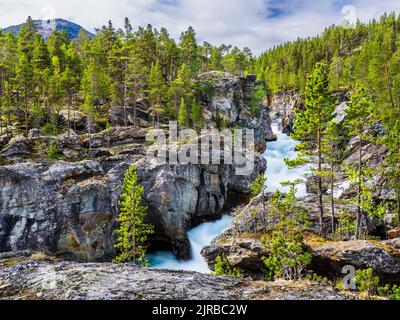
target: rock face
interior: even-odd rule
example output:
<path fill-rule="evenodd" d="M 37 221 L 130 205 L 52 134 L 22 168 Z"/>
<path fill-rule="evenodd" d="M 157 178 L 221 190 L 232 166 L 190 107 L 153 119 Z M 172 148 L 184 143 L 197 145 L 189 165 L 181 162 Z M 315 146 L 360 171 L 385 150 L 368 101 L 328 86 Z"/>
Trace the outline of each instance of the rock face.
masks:
<path fill-rule="evenodd" d="M 0 299 L 61 300 L 154 300 L 168 299 L 181 300 L 272 300 L 315 300 L 347 300 L 353 297 L 337 292 L 330 287 L 325 287 L 320 284 L 300 281 L 295 283 L 282 281 L 269 283 L 260 281 L 256 282 L 233 278 L 219 277 L 192 272 L 139 269 L 128 265 L 120 265 L 88 263 L 82 264 L 44 261 L 6 262 L 4 267 L 0 259 Z"/>
<path fill-rule="evenodd" d="M 89 135 L 66 134 L 55 137 L 32 134 L 28 137 L 5 138 L 0 154 L 1 163 L 6 165 L 0 166 L 0 252 L 29 249 L 55 253 L 80 261 L 109 261 L 114 254 L 113 241 L 119 195 L 124 173 L 130 165 L 136 164 L 139 178 L 145 189 L 144 199 L 149 208 L 148 220 L 155 226 L 155 235 L 151 240 L 155 247 L 171 248 L 180 259 L 191 256 L 187 230 L 205 220 L 218 218 L 234 199 L 247 196 L 250 192 L 250 185 L 260 173 L 265 171 L 265 160 L 257 154 L 252 172 L 244 177 L 235 175 L 238 164 L 224 165 L 167 164 L 155 162 L 145 156 L 148 147 L 145 136 L 150 128 L 141 123 L 142 128 L 126 127 L 115 127 Z M 270 130 L 269 118 L 262 114 L 257 117 L 247 118 L 247 97 L 254 86 L 255 79 L 249 78 L 232 78 L 225 88 L 228 96 L 232 93 L 234 98 L 226 100 L 224 110 L 230 114 L 236 114 L 235 118 L 243 128 L 255 128 L 259 144 L 265 144 L 264 134 Z M 49 145 L 55 146 L 62 160 L 52 162 L 47 160 L 46 151 Z M 111 114 L 118 124 L 121 120 L 121 108 L 116 108 Z M 216 86 L 220 96 L 224 92 L 221 87 Z M 209 109 L 216 111 L 210 102 Z"/>
<path fill-rule="evenodd" d="M 118 208 L 117 203 L 124 172 L 131 165 L 136 163 L 139 177 L 145 189 L 145 200 L 149 207 L 149 221 L 156 226 L 156 235 L 153 240 L 171 247 L 180 259 L 190 256 L 187 230 L 205 219 L 215 218 L 220 215 L 228 199 L 228 190 L 238 193 L 249 192 L 250 184 L 260 172 L 265 171 L 265 160 L 257 155 L 253 173 L 247 177 L 242 179 L 235 177 L 235 165 L 200 165 L 180 164 L 174 165 L 153 163 L 142 156 L 144 152 L 143 145 L 132 143 L 144 139 L 144 131 L 137 131 L 128 139 L 130 128 L 92 136 L 90 143 L 93 148 L 89 150 L 75 144 L 80 137 L 63 138 L 55 144 L 63 145 L 60 149 L 72 157 L 90 153 L 93 159 L 75 162 L 57 161 L 53 163 L 37 162 L 25 162 L 0 167 L 0 251 L 28 249 L 42 250 L 66 255 L 73 259 L 84 261 L 109 260 L 114 253 L 113 242 L 114 219 Z M 16 149 L 14 144 L 5 151 L 14 150 L 12 155 L 26 155 L 19 142 Z M 118 143 L 123 140 L 126 144 L 122 145 Z M 112 145 L 107 149 L 109 141 Z M 83 144 L 89 143 L 84 139 Z"/>
<path fill-rule="evenodd" d="M 267 141 L 273 141 L 277 139 L 273 133 L 271 127 L 271 120 L 269 115 L 269 111 L 266 105 L 261 105 L 257 115 L 254 115 L 251 110 L 251 103 L 252 97 L 256 83 L 256 75 L 250 75 L 246 77 L 235 77 L 227 73 L 214 71 L 200 75 L 200 81 L 212 83 L 212 89 L 208 96 L 203 98 L 203 103 L 207 105 L 203 113 L 206 122 L 209 126 L 213 123 L 223 122 L 227 127 L 244 128 L 254 129 L 255 137 L 255 143 L 258 151 L 262 154 L 265 150 Z"/>
<path fill-rule="evenodd" d="M 300 97 L 299 92 L 295 91 L 286 92 L 278 93 L 270 100 L 268 107 L 271 113 L 271 118 L 273 122 L 278 122 L 283 133 L 289 134 L 293 131 L 294 110 L 303 106 L 303 103 Z"/>

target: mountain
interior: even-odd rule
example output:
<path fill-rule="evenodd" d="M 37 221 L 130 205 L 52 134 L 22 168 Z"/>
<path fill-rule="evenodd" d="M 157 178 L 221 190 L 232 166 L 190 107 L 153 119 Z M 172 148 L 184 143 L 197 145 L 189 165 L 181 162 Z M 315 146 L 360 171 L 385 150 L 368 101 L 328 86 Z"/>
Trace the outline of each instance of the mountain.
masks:
<path fill-rule="evenodd" d="M 87 33 L 90 38 L 94 38 L 94 34 L 91 33 L 83 28 L 79 25 L 69 21 L 62 19 L 56 18 L 58 19 L 46 20 L 34 20 L 34 22 L 39 34 L 41 34 L 46 40 L 50 34 L 55 30 L 66 30 L 72 39 L 76 39 L 81 29 L 82 29 Z M 23 24 L 6 27 L 3 31 L 8 32 L 10 31 L 16 34 L 18 33 Z"/>

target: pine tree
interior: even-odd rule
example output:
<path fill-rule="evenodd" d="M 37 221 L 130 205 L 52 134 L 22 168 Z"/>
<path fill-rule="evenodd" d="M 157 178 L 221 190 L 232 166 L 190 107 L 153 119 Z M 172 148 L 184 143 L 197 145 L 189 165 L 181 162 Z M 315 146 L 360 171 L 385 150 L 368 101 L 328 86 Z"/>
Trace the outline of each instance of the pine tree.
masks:
<path fill-rule="evenodd" d="M 321 171 L 320 175 L 324 178 L 326 178 L 330 188 L 330 196 L 331 218 L 331 229 L 333 234 L 335 234 L 335 187 L 336 177 L 340 169 L 340 165 L 343 159 L 343 153 L 341 146 L 342 141 L 343 143 L 343 138 L 341 135 L 341 126 L 333 120 L 328 123 L 325 132 L 325 138 L 322 143 L 322 154 L 324 154 L 324 162 L 326 163 L 326 167 Z"/>
<path fill-rule="evenodd" d="M 321 174 L 323 167 L 323 151 L 322 147 L 325 137 L 324 129 L 332 118 L 333 109 L 333 105 L 330 98 L 328 90 L 329 85 L 328 80 L 328 72 L 326 64 L 317 64 L 315 70 L 308 76 L 305 97 L 305 108 L 295 110 L 296 118 L 294 122 L 294 131 L 292 137 L 303 142 L 297 147 L 300 152 L 298 158 L 293 161 L 287 161 L 288 166 L 298 166 L 307 163 L 312 163 L 314 166 L 313 171 L 317 178 L 318 198 L 318 205 L 320 229 L 320 233 L 323 234 L 323 219 L 324 215 L 322 183 L 323 183 Z"/>
<path fill-rule="evenodd" d="M 180 40 L 180 45 L 182 52 L 183 63 L 187 65 L 189 69 L 191 74 L 193 77 L 197 76 L 200 67 L 199 54 L 199 48 L 196 39 L 196 34 L 193 28 L 189 27 L 187 31 L 182 34 Z"/>
<path fill-rule="evenodd" d="M 184 98 L 181 98 L 181 101 L 179 109 L 178 117 L 177 121 L 179 125 L 184 126 L 188 126 L 189 124 L 189 118 L 185 102 Z"/>
<path fill-rule="evenodd" d="M 135 166 L 132 166 L 126 171 L 122 188 L 121 200 L 119 201 L 120 209 L 117 220 L 120 225 L 116 232 L 119 235 L 114 248 L 118 249 L 119 254 L 114 260 L 115 263 L 120 263 L 131 262 L 137 266 L 147 266 L 148 262 L 146 258 L 147 244 L 148 236 L 153 233 L 153 226 L 144 222 L 147 215 L 147 206 L 143 205 L 143 198 L 144 188 L 139 184 Z"/>
<path fill-rule="evenodd" d="M 16 76 L 17 86 L 21 95 L 23 99 L 23 105 L 25 128 L 25 132 L 27 133 L 29 129 L 29 110 L 34 93 L 34 73 L 33 69 L 32 62 L 34 48 L 34 38 L 36 31 L 33 21 L 29 16 L 27 21 L 21 28 L 18 34 L 18 57 L 19 57 L 16 68 Z"/>
<path fill-rule="evenodd" d="M 356 184 L 357 192 L 357 201 L 356 239 L 359 239 L 362 234 L 362 228 L 364 227 L 366 233 L 368 221 L 367 212 L 362 204 L 369 200 L 364 198 L 368 197 L 365 183 L 367 178 L 370 174 L 363 161 L 363 146 L 365 142 L 369 142 L 371 138 L 368 130 L 372 120 L 372 105 L 370 99 L 364 86 L 358 83 L 355 90 L 350 96 L 350 99 L 346 113 L 345 123 L 349 136 L 355 136 L 358 140 L 358 158 L 357 163 L 353 165 L 349 172 L 353 177 L 352 181 Z"/>
<path fill-rule="evenodd" d="M 190 117 L 194 127 L 198 129 L 201 129 L 204 125 L 204 120 L 200 104 L 195 100 L 197 99 L 193 99 L 193 101 L 191 109 L 191 115 Z"/>
<path fill-rule="evenodd" d="M 161 107 L 163 107 L 164 97 L 165 99 L 166 88 L 163 81 L 161 68 L 158 62 L 154 65 L 152 65 L 149 76 L 148 85 L 148 101 L 149 99 L 151 113 L 153 114 L 153 118 L 156 117 L 157 119 L 157 125 L 160 120 L 159 118 L 162 113 L 166 111 Z"/>

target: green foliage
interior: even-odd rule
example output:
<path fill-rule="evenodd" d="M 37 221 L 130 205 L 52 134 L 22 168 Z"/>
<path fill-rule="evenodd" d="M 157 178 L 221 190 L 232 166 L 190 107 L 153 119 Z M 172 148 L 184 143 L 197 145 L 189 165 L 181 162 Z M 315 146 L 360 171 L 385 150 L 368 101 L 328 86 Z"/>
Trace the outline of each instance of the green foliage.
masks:
<path fill-rule="evenodd" d="M 367 294 L 369 298 L 374 294 L 376 293 L 378 288 L 379 282 L 379 277 L 376 276 L 374 271 L 372 268 L 368 268 L 370 269 L 358 270 L 356 271 L 355 282 L 359 291 Z"/>
<path fill-rule="evenodd" d="M 48 135 L 55 135 L 57 134 L 57 130 L 53 123 L 47 123 L 43 126 L 42 126 L 41 130 L 47 134 Z"/>
<path fill-rule="evenodd" d="M 266 275 L 268 280 L 272 280 L 276 278 L 280 278 L 292 280 L 297 280 L 305 275 L 306 268 L 311 262 L 312 257 L 309 253 L 305 252 L 303 244 L 303 237 L 302 233 L 295 229 L 290 230 L 280 231 L 275 231 L 269 236 L 264 236 L 263 241 L 264 248 L 268 251 L 269 255 L 268 257 L 263 259 L 266 269 Z"/>
<path fill-rule="evenodd" d="M 149 263 L 146 258 L 147 242 L 148 236 L 153 233 L 153 226 L 145 222 L 148 207 L 142 204 L 143 198 L 144 188 L 139 184 L 135 166 L 132 166 L 126 171 L 122 188 L 121 198 L 119 202 L 120 210 L 118 214 L 117 222 L 119 223 L 119 228 L 115 231 L 118 236 L 115 246 L 119 253 L 117 257 L 113 261 L 116 263 L 132 262 L 135 266 L 145 266 Z"/>
<path fill-rule="evenodd" d="M 239 277 L 241 276 L 241 272 L 239 269 L 235 268 L 232 267 L 229 261 L 225 255 L 226 254 L 220 254 L 215 260 L 214 270 L 214 274 L 218 276 L 222 276 L 225 275 L 235 277 Z"/>
<path fill-rule="evenodd" d="M 266 178 L 265 174 L 260 174 L 256 179 L 251 185 L 250 189 L 253 196 L 256 196 L 262 193 L 263 191 L 263 194 L 266 187 Z"/>
<path fill-rule="evenodd" d="M 336 232 L 338 239 L 343 240 L 350 239 L 355 233 L 355 231 L 356 227 L 355 222 L 351 214 L 345 211 L 341 213 L 340 213 L 337 218 L 338 224 Z"/>
<path fill-rule="evenodd" d="M 305 252 L 303 242 L 304 238 L 302 230 L 308 227 L 309 223 L 307 213 L 301 206 L 295 195 L 295 189 L 293 185 L 290 191 L 284 196 L 277 191 L 268 203 L 269 207 L 268 213 L 269 217 L 268 232 L 262 239 L 263 247 L 268 253 L 268 257 L 263 258 L 265 266 L 265 271 L 267 279 L 272 280 L 275 278 L 281 278 L 293 280 L 297 280 L 304 276 L 306 272 L 306 267 L 311 263 L 311 255 Z"/>
<path fill-rule="evenodd" d="M 46 152 L 47 157 L 47 160 L 52 161 L 58 160 L 60 157 L 59 151 L 56 145 L 52 144 L 53 145 L 50 145 Z"/>
<path fill-rule="evenodd" d="M 393 286 L 391 289 L 391 291 L 390 295 L 391 299 L 396 300 L 400 300 L 400 286 L 394 285 Z"/>
<path fill-rule="evenodd" d="M 325 159 L 323 153 L 325 151 L 323 147 L 328 137 L 325 129 L 330 121 L 332 120 L 333 106 L 328 90 L 329 85 L 328 80 L 328 70 L 326 64 L 318 63 L 311 74 L 308 75 L 305 93 L 305 108 L 299 108 L 295 110 L 294 131 L 291 136 L 295 139 L 302 141 L 297 147 L 299 154 L 297 158 L 293 160 L 284 160 L 289 167 L 295 167 L 309 162 L 312 166 L 312 170 L 318 181 L 317 185 L 318 191 L 318 202 L 320 222 L 320 232 L 322 235 L 323 225 L 323 217 L 324 213 L 323 208 L 322 184 L 323 166 Z"/>
<path fill-rule="evenodd" d="M 187 109 L 185 103 L 184 98 L 181 98 L 181 101 L 178 114 L 178 118 L 177 121 L 179 125 L 184 126 L 188 126 L 189 124 L 189 117 Z"/>
<path fill-rule="evenodd" d="M 251 110 L 253 114 L 258 114 L 260 110 L 262 105 L 262 101 L 265 96 L 265 90 L 263 86 L 261 85 L 257 86 L 256 86 L 252 94 L 250 102 L 250 110 Z"/>

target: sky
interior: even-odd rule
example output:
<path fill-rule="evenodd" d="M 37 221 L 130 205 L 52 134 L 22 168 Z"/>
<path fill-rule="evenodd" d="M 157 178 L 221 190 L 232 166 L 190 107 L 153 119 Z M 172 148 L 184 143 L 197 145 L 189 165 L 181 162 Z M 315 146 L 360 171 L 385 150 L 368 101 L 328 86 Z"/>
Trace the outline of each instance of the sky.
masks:
<path fill-rule="evenodd" d="M 368 21 L 373 18 L 377 18 L 385 12 L 395 11 L 400 14 L 400 0 L 241 0 L 67 0 L 0 0 L 0 28 L 21 23 L 30 15 L 35 19 L 42 19 L 63 18 L 76 23 L 92 32 L 103 25 L 111 19 L 116 27 L 122 27 L 124 18 L 128 17 L 134 27 L 147 25 L 149 23 L 158 28 L 165 27 L 174 38 L 178 39 L 181 32 L 190 26 L 194 27 L 199 42 L 206 41 L 214 45 L 225 43 L 242 48 L 248 46 L 256 55 L 274 45 L 302 37 L 312 36 L 321 33 L 325 27 L 334 24 L 340 24 L 345 20 L 352 22 L 357 20 Z"/>

